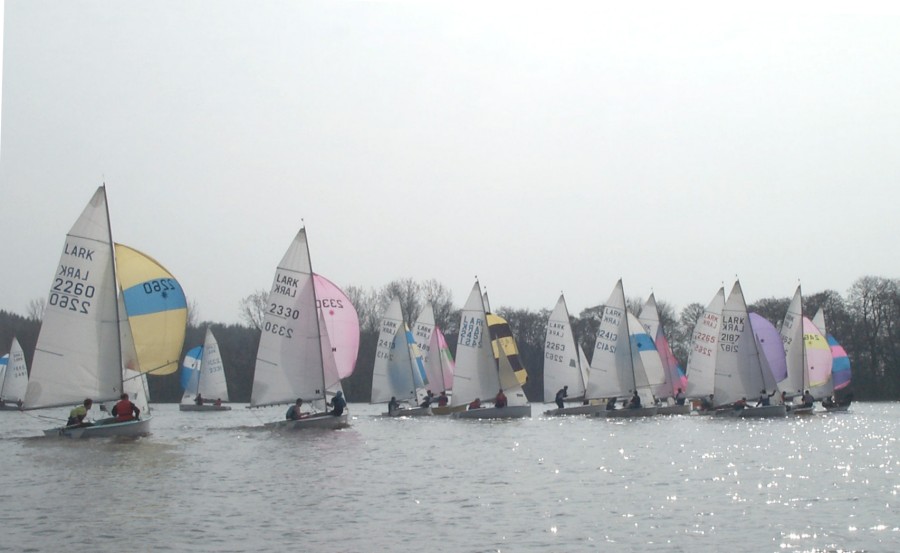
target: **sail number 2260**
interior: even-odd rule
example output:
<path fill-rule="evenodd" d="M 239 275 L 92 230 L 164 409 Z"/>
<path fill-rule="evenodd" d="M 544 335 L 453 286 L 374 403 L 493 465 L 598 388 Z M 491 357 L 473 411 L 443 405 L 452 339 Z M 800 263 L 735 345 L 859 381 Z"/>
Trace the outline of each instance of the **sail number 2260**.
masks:
<path fill-rule="evenodd" d="M 67 310 L 84 314 L 88 314 L 91 303 L 84 298 L 93 298 L 95 292 L 95 287 L 91 285 L 85 285 L 80 282 L 75 282 L 71 280 L 56 278 L 48 300 L 48 304 Z"/>

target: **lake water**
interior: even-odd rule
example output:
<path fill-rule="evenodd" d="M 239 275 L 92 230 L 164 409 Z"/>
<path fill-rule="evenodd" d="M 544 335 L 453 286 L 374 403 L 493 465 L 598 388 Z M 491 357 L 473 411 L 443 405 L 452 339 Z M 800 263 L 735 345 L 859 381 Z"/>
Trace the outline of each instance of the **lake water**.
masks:
<path fill-rule="evenodd" d="M 211 413 L 181 413 L 175 405 L 154 405 L 151 436 L 135 440 L 76 440 L 36 437 L 53 422 L 35 417 L 66 412 L 0 412 L 0 551 L 153 551 L 378 552 L 382 551 L 505 552 L 537 551 L 688 552 L 845 551 L 894 552 L 900 550 L 900 404 L 854 403 L 850 413 L 755 421 L 689 416 L 625 420 L 542 418 L 543 405 L 533 405 L 533 419 L 501 422 L 451 420 L 446 418 L 381 419 L 379 406 L 351 404 L 352 428 L 338 431 L 274 432 L 254 427 L 282 416 L 282 408 Z"/>

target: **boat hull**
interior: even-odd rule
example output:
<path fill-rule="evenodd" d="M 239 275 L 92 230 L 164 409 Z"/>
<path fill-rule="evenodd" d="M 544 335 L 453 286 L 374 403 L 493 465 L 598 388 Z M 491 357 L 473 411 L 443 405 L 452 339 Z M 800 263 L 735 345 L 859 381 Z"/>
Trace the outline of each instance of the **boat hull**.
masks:
<path fill-rule="evenodd" d="M 392 412 L 386 412 L 382 413 L 382 417 L 410 417 L 431 416 L 433 413 L 431 407 L 417 407 L 415 408 L 405 408 L 397 409 Z"/>
<path fill-rule="evenodd" d="M 441 416 L 446 415 L 450 415 L 453 413 L 465 411 L 467 409 L 467 405 L 460 405 L 456 406 L 450 406 L 436 407 L 432 407 L 432 414 Z"/>
<path fill-rule="evenodd" d="M 227 411 L 233 409 L 229 406 L 222 405 L 221 406 L 211 405 L 182 404 L 181 404 L 179 404 L 179 411 Z"/>
<path fill-rule="evenodd" d="M 814 414 L 814 407 L 792 407 L 788 412 L 788 414 L 801 416 L 812 415 Z"/>
<path fill-rule="evenodd" d="M 122 422 L 118 422 L 113 418 L 102 419 L 91 426 L 75 427 L 59 427 L 43 431 L 46 437 L 66 437 L 75 439 L 101 437 L 138 437 L 150 435 L 150 424 L 151 416 L 143 419 Z"/>
<path fill-rule="evenodd" d="M 542 414 L 546 416 L 562 416 L 577 415 L 600 416 L 599 413 L 605 412 L 605 405 L 579 405 L 574 407 L 559 408 L 546 411 Z"/>
<path fill-rule="evenodd" d="M 826 412 L 847 412 L 849 409 L 850 405 L 848 404 L 846 405 L 840 405 L 836 406 L 828 407 L 825 408 Z"/>
<path fill-rule="evenodd" d="M 316 429 L 335 429 L 346 428 L 350 426 L 348 413 L 344 413 L 339 416 L 335 416 L 329 413 L 318 413 L 298 420 L 285 420 L 266 423 L 264 427 L 279 430 L 293 430 Z"/>
<path fill-rule="evenodd" d="M 784 405 L 769 405 L 771 406 L 750 407 L 740 410 L 726 409 L 715 411 L 715 417 L 750 418 L 782 418 L 786 416 L 787 410 Z"/>
<path fill-rule="evenodd" d="M 451 417 L 462 419 L 477 419 L 481 420 L 500 419 L 523 418 L 531 418 L 531 405 L 526 405 L 522 406 L 515 406 L 480 408 L 451 413 Z"/>
<path fill-rule="evenodd" d="M 610 418 L 626 418 L 649 417 L 654 416 L 658 413 L 658 408 L 654 406 L 654 407 L 629 408 L 612 410 L 599 412 L 594 416 Z"/>
<path fill-rule="evenodd" d="M 672 405 L 662 406 L 658 407 L 657 415 L 685 415 L 690 414 L 691 410 L 691 406 L 686 404 L 684 405 Z"/>
<path fill-rule="evenodd" d="M 7 410 L 21 410 L 21 406 L 16 403 L 8 403 L 4 401 L 5 402 L 0 402 L 0 411 Z"/>

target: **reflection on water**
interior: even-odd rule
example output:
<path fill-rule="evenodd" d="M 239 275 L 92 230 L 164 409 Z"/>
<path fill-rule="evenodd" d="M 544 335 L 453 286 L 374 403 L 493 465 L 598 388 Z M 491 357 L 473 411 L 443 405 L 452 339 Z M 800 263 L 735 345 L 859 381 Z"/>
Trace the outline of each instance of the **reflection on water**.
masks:
<path fill-rule="evenodd" d="M 352 428 L 336 431 L 269 431 L 260 424 L 281 417 L 281 408 L 204 413 L 180 412 L 175 404 L 155 407 L 151 436 L 132 440 L 35 438 L 49 422 L 16 412 L 0 412 L 0 525 L 0 550 L 183 551 L 379 551 L 436 548 L 448 551 L 769 551 L 892 551 L 900 549 L 898 492 L 900 406 L 893 404 L 854 404 L 852 413 L 779 420 L 716 419 L 692 416 L 605 420 L 580 418 L 491 421 L 452 420 L 441 417 L 401 419 L 376 417 L 381 406 L 351 405 Z"/>

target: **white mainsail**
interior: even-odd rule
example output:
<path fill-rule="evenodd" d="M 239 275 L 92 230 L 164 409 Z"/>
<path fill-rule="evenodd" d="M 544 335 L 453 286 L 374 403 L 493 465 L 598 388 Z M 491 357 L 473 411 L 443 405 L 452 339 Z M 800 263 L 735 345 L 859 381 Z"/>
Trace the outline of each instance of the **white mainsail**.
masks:
<path fill-rule="evenodd" d="M 79 404 L 87 397 L 97 402 L 117 399 L 122 390 L 122 370 L 117 285 L 105 187 L 101 185 L 67 235 L 61 257 L 52 282 L 32 365 L 32 371 L 25 398 L 25 409 L 31 409 Z"/>
<path fill-rule="evenodd" d="M 655 345 L 664 369 L 663 381 L 653 389 L 654 396 L 661 398 L 674 397 L 679 389 L 683 388 L 681 374 L 676 360 L 667 340 L 663 326 L 660 319 L 659 310 L 653 293 L 651 293 L 641 310 L 639 318 L 647 333 Z"/>
<path fill-rule="evenodd" d="M 724 288 L 720 288 L 706 308 L 695 326 L 692 335 L 690 352 L 686 368 L 688 379 L 686 395 L 693 398 L 706 397 L 715 392 L 716 361 L 719 350 L 719 341 L 722 325 L 722 314 L 725 303 Z"/>
<path fill-rule="evenodd" d="M 635 387 L 645 407 L 653 404 L 655 400 L 655 390 L 661 389 L 666 382 L 665 371 L 654 341 L 646 331 L 643 325 L 633 313 L 627 312 L 627 319 L 630 341 L 632 369 Z"/>
<path fill-rule="evenodd" d="M 207 327 L 199 365 L 199 373 L 197 377 L 197 385 L 194 394 L 198 393 L 208 401 L 219 399 L 223 401 L 229 401 L 227 385 L 223 363 L 217 341 L 211 329 Z"/>
<path fill-rule="evenodd" d="M 561 294 L 556 305 L 550 315 L 548 320 L 545 337 L 544 352 L 544 402 L 554 401 L 557 391 L 568 385 L 568 397 L 583 397 L 586 389 L 585 370 L 581 364 L 580 348 L 576 344 L 569 317 L 564 295 Z"/>
<path fill-rule="evenodd" d="M 808 386 L 805 376 L 805 362 L 802 315 L 802 300 L 801 287 L 798 286 L 783 320 L 780 332 L 785 349 L 787 368 L 787 378 L 778 383 L 779 388 L 790 396 L 800 395 Z"/>
<path fill-rule="evenodd" d="M 764 368 L 750 321 L 743 293 L 739 281 L 736 281 L 722 311 L 722 322 L 716 368 L 714 405 L 720 405 L 732 403 L 741 399 L 754 397 L 769 384 L 764 377 Z"/>
<path fill-rule="evenodd" d="M 441 350 L 440 339 L 440 331 L 436 326 L 432 302 L 427 302 L 413 326 L 413 334 L 416 345 L 421 356 L 429 388 L 434 394 L 449 391 L 452 386 L 452 374 L 445 353 Z"/>
<path fill-rule="evenodd" d="M 0 397 L 5 402 L 15 403 L 24 400 L 28 383 L 28 373 L 24 353 L 17 339 L 14 337 L 11 344 L 4 373 L 0 377 Z"/>
<path fill-rule="evenodd" d="M 624 292 L 621 279 L 617 283 L 609 298 L 604 306 L 591 361 L 586 396 L 590 398 L 619 397 L 630 395 L 635 388 L 634 373 L 632 367 L 631 342 L 628 329 Z"/>
<path fill-rule="evenodd" d="M 418 403 L 417 388 L 422 387 L 422 377 L 418 373 L 418 361 L 414 355 L 414 344 L 409 344 L 406 325 L 403 318 L 399 297 L 395 297 L 382 317 L 373 369 L 371 403 L 380 403 L 387 402 L 393 397 L 401 401 L 408 401 L 414 405 Z"/>
<path fill-rule="evenodd" d="M 306 232 L 304 228 L 299 231 L 278 265 L 268 299 L 257 356 L 251 395 L 251 406 L 255 407 L 283 403 L 293 403 L 298 397 L 308 401 L 324 400 L 326 390 L 321 335 Z"/>
<path fill-rule="evenodd" d="M 487 400 L 493 398 L 500 388 L 500 382 L 483 303 L 479 282 L 476 281 L 462 310 L 457 344 L 456 365 L 454 375 L 452 405 L 466 404 L 476 399 Z"/>

